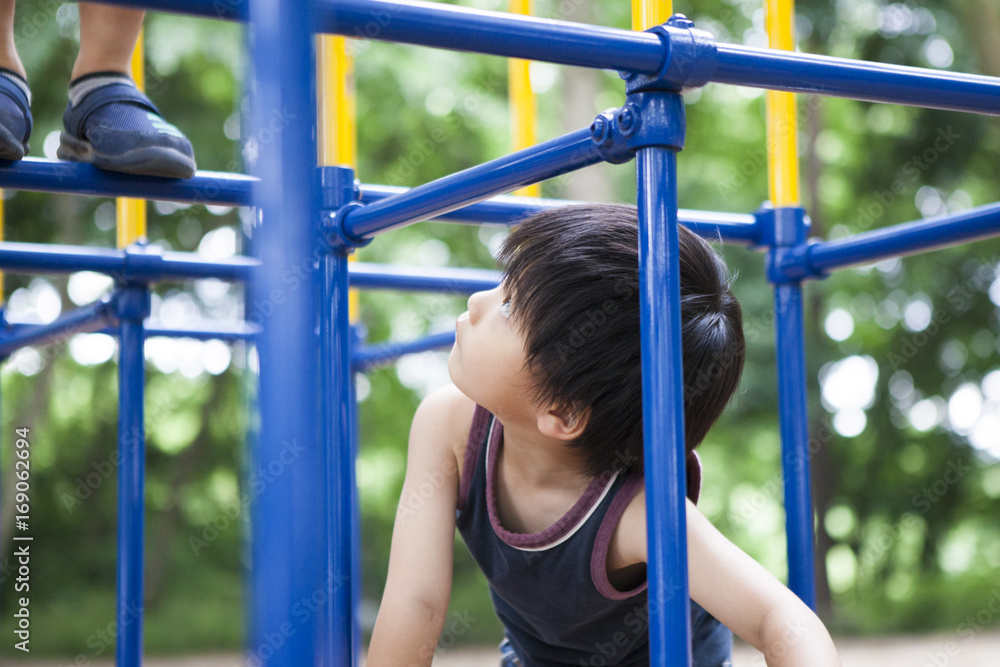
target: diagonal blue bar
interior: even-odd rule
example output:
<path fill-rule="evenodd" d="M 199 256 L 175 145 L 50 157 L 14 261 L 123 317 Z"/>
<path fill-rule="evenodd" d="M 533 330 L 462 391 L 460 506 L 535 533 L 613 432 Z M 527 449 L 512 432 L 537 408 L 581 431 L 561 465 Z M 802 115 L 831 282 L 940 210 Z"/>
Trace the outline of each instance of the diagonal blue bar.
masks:
<path fill-rule="evenodd" d="M 581 201 L 514 196 L 499 196 L 438 215 L 434 220 L 474 224 L 492 223 L 497 224 L 515 224 L 528 215 L 544 210 L 586 203 Z M 743 245 L 757 245 L 760 241 L 759 224 L 755 215 L 678 209 L 679 221 L 696 233 L 708 239 Z M 404 187 L 366 184 L 361 186 L 361 203 L 370 204 L 410 191 Z"/>
<path fill-rule="evenodd" d="M 846 59 L 788 51 L 764 49 L 732 44 L 717 43 L 717 69 L 711 78 L 713 82 L 871 101 L 992 115 L 1000 115 L 1000 78 Z"/>
<path fill-rule="evenodd" d="M 0 332 L 0 359 L 25 346 L 37 344 L 50 345 L 64 342 L 74 334 L 101 331 L 116 321 L 113 301 L 109 299 L 77 308 L 48 324 L 22 324 L 8 323 L 9 329 Z"/>
<path fill-rule="evenodd" d="M 198 171 L 192 179 L 170 179 L 123 174 L 100 170 L 89 164 L 31 158 L 26 158 L 15 163 L 0 162 L 0 187 L 7 189 L 111 197 L 123 196 L 165 201 L 222 206 L 248 206 L 251 202 L 251 191 L 256 179 L 240 174 L 206 171 Z"/>
<path fill-rule="evenodd" d="M 347 210 L 342 220 L 343 230 L 348 237 L 358 240 L 368 239 L 379 233 L 438 216 L 463 206 L 602 161 L 601 148 L 592 140 L 590 129 L 582 129 L 567 135 L 445 177 L 367 206 Z"/>
<path fill-rule="evenodd" d="M 659 71 L 670 53 L 654 34 L 463 8 L 441 3 L 376 0 L 314 0 L 319 32 L 332 32 L 356 38 L 398 42 L 580 66 L 653 74 Z M 993 115 L 1000 115 L 1000 81 L 996 78 L 728 44 L 718 42 L 712 82 Z M 113 4 L 139 6 L 231 20 L 245 20 L 244 0 L 213 0 L 212 4 L 187 0 L 174 3 L 163 0 L 109 0 Z"/>
<path fill-rule="evenodd" d="M 437 291 L 462 295 L 494 288 L 500 281 L 500 274 L 495 271 L 480 269 L 410 267 L 352 262 L 350 269 L 350 281 L 352 287 L 375 289 L 393 289 L 409 291 Z"/>
<path fill-rule="evenodd" d="M 455 339 L 455 331 L 449 331 L 436 334 L 432 334 L 417 340 L 398 343 L 386 343 L 361 346 L 352 353 L 352 362 L 356 370 L 363 371 L 373 365 L 394 360 L 403 355 L 412 353 L 421 352 L 453 346 Z"/>
<path fill-rule="evenodd" d="M 319 30 L 356 38 L 398 42 L 602 69 L 621 69 L 650 73 L 657 72 L 665 56 L 665 50 L 658 37 L 648 33 L 473 9 L 441 3 L 412 0 L 405 2 L 389 2 L 378 0 L 315 0 Z"/>
<path fill-rule="evenodd" d="M 841 239 L 813 244 L 804 248 L 810 272 L 823 272 L 839 268 L 874 262 L 887 258 L 925 252 L 1000 235 L 1000 203 L 994 203 L 944 217 L 906 223 L 872 231 Z"/>

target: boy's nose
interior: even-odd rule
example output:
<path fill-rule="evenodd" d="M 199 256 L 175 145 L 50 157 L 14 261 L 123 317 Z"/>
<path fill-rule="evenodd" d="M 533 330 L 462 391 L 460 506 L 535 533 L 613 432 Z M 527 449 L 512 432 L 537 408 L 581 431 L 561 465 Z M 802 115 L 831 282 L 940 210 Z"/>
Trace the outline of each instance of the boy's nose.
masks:
<path fill-rule="evenodd" d="M 482 308 L 481 305 L 486 293 L 481 291 L 472 294 L 469 298 L 467 304 L 469 315 L 470 324 L 475 324 L 480 317 Z"/>

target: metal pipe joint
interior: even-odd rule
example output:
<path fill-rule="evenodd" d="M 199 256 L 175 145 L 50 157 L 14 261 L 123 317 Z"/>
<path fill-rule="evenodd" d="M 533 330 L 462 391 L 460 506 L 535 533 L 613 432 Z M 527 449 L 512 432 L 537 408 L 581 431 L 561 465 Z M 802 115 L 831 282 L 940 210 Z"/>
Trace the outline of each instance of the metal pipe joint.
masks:
<path fill-rule="evenodd" d="M 151 312 L 151 293 L 146 284 L 137 283 L 126 285 L 118 290 L 113 297 L 115 315 L 119 321 L 129 321 L 141 323 Z"/>
<path fill-rule="evenodd" d="M 774 208 L 763 208 L 756 213 L 762 232 L 760 244 L 772 248 L 767 252 L 766 267 L 766 274 L 770 283 L 777 285 L 798 283 L 806 279 L 823 279 L 828 275 L 810 264 L 809 255 L 811 244 L 808 239 L 811 222 L 804 208 L 795 206 Z"/>
<path fill-rule="evenodd" d="M 603 159 L 608 162 L 618 164 L 631 161 L 639 148 L 661 147 L 677 150 L 683 149 L 685 130 L 685 118 L 683 101 L 680 95 L 654 91 L 628 94 L 626 105 L 617 109 L 609 109 L 598 115 L 590 127 L 593 142 L 597 145 Z"/>
<path fill-rule="evenodd" d="M 653 27 L 646 31 L 659 37 L 664 48 L 664 57 L 658 72 L 652 75 L 628 71 L 619 72 L 620 77 L 625 80 L 627 93 L 633 93 L 654 90 L 683 93 L 703 86 L 710 81 L 717 68 L 717 47 L 713 36 L 708 32 L 696 29 L 693 21 L 682 14 L 674 14 L 665 24 Z"/>

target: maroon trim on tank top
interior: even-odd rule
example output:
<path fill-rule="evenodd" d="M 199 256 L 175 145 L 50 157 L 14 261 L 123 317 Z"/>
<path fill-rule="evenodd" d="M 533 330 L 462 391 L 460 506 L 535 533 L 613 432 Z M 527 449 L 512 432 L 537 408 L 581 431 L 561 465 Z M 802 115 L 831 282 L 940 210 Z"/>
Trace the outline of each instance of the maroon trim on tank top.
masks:
<path fill-rule="evenodd" d="M 632 473 L 619 490 L 607 511 L 600 526 L 595 540 L 594 549 L 591 561 L 591 573 L 593 582 L 597 590 L 605 597 L 612 600 L 619 600 L 628 598 L 640 593 L 648 587 L 648 580 L 628 591 L 621 591 L 615 588 L 609 581 L 607 570 L 607 558 L 612 536 L 616 527 L 629 503 L 643 486 L 644 480 L 643 475 Z"/>
<path fill-rule="evenodd" d="M 476 404 L 464 455 L 457 509 L 462 510 L 468 497 L 475 473 L 480 451 L 484 444 L 492 415 L 486 409 Z"/>
<path fill-rule="evenodd" d="M 496 474 L 500 451 L 503 443 L 503 425 L 494 418 L 490 436 L 487 443 L 488 453 L 486 473 L 486 489 L 488 514 L 495 533 L 503 542 L 515 548 L 537 550 L 546 548 L 565 537 L 572 531 L 578 528 L 581 521 L 602 498 L 606 489 L 615 480 L 600 476 L 594 477 L 582 495 L 564 515 L 549 527 L 534 533 L 514 533 L 507 530 L 501 525 L 496 505 Z"/>

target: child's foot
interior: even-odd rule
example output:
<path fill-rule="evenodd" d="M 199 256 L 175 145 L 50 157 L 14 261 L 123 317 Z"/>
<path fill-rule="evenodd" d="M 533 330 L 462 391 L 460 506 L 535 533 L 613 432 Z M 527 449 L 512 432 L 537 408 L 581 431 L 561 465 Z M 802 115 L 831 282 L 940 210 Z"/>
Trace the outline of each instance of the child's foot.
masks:
<path fill-rule="evenodd" d="M 17 73 L 5 68 L 0 68 L 0 159 L 14 161 L 22 159 L 29 150 L 28 141 L 32 128 L 32 117 L 30 111 L 30 91 L 26 80 Z"/>
<path fill-rule="evenodd" d="M 61 133 L 57 157 L 64 160 L 91 163 L 98 168 L 126 173 L 173 178 L 191 178 L 196 169 L 192 145 L 176 127 L 164 120 L 150 100 L 139 90 L 128 76 L 113 71 L 84 75 L 71 83 L 69 94 L 70 100 L 63 118 L 65 131 Z"/>

